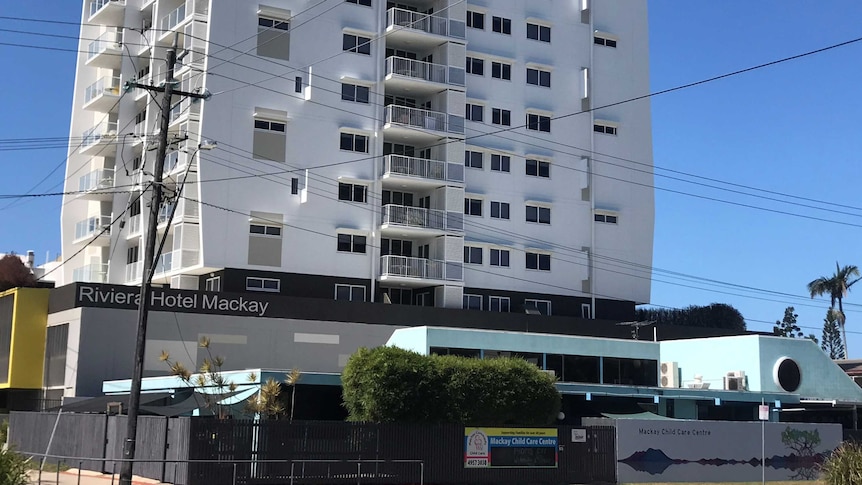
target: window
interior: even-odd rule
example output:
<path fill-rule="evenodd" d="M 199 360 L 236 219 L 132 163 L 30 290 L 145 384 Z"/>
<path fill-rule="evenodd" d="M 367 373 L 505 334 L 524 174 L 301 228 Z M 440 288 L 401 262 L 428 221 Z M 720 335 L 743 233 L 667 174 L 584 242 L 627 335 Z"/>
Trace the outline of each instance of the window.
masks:
<path fill-rule="evenodd" d="M 504 63 L 498 62 L 492 62 L 492 77 L 505 80 L 511 80 L 511 64 Z"/>
<path fill-rule="evenodd" d="M 297 93 L 301 93 L 302 91 L 303 78 L 300 76 L 296 76 L 295 79 L 295 92 Z"/>
<path fill-rule="evenodd" d="M 343 51 L 347 51 L 367 55 L 371 55 L 370 45 L 371 39 L 366 37 L 344 33 L 343 36 Z"/>
<path fill-rule="evenodd" d="M 367 104 L 369 101 L 369 89 L 367 86 L 363 86 L 346 83 L 342 83 L 342 91 L 341 100 Z"/>
<path fill-rule="evenodd" d="M 337 250 L 340 252 L 348 252 L 366 254 L 366 236 L 347 234 L 337 234 Z"/>
<path fill-rule="evenodd" d="M 594 123 L 594 132 L 606 134 L 611 135 L 617 135 L 617 128 L 618 127 L 602 123 Z"/>
<path fill-rule="evenodd" d="M 299 193 L 299 178 L 295 177 L 291 178 L 291 194 L 294 195 L 298 195 Z"/>
<path fill-rule="evenodd" d="M 348 3 L 351 3 L 359 5 L 367 6 L 371 7 L 371 0 L 344 0 Z"/>
<path fill-rule="evenodd" d="M 594 215 L 594 221 L 596 222 L 612 224 L 617 224 L 618 220 L 618 216 L 614 215 L 598 213 Z"/>
<path fill-rule="evenodd" d="M 527 38 L 544 42 L 551 42 L 551 28 L 547 26 L 540 25 L 532 23 L 527 23 Z"/>
<path fill-rule="evenodd" d="M 492 108 L 492 123 L 507 126 L 511 126 L 511 111 L 498 108 Z"/>
<path fill-rule="evenodd" d="M 551 301 L 545 300 L 529 299 L 525 299 L 524 305 L 526 309 L 533 309 L 537 310 L 541 314 L 547 316 L 551 315 Z"/>
<path fill-rule="evenodd" d="M 491 218 L 503 219 L 510 220 L 510 204 L 505 202 L 491 201 Z"/>
<path fill-rule="evenodd" d="M 485 14 L 477 12 L 468 10 L 466 18 L 467 27 L 484 30 L 484 22 Z"/>
<path fill-rule="evenodd" d="M 464 246 L 464 263 L 473 264 L 482 264 L 483 253 L 483 249 L 480 247 Z"/>
<path fill-rule="evenodd" d="M 259 15 L 258 22 L 259 27 L 264 27 L 264 28 L 281 30 L 285 31 L 289 31 L 289 21 L 284 20 L 260 16 Z"/>
<path fill-rule="evenodd" d="M 551 263 L 549 254 L 543 254 L 531 252 L 527 251 L 526 254 L 526 268 L 530 269 L 546 271 L 550 271 L 550 267 Z"/>
<path fill-rule="evenodd" d="M 493 249 L 493 247 L 490 251 L 490 266 L 509 267 L 510 265 L 510 251 L 501 249 Z"/>
<path fill-rule="evenodd" d="M 220 291 L 221 287 L 221 276 L 211 277 L 205 280 L 205 291 Z"/>
<path fill-rule="evenodd" d="M 343 183 L 339 183 L 339 200 L 357 202 L 367 202 L 367 186 L 359 184 Z"/>
<path fill-rule="evenodd" d="M 342 132 L 340 135 L 340 149 L 342 150 L 358 152 L 364 153 L 368 153 L 368 142 L 369 136 L 351 133 L 346 133 Z"/>
<path fill-rule="evenodd" d="M 546 161 L 542 161 L 531 159 L 526 159 L 526 175 L 530 176 L 534 176 L 546 178 L 549 178 L 550 167 L 550 163 Z"/>
<path fill-rule="evenodd" d="M 473 121 L 482 122 L 483 120 L 484 107 L 482 105 L 467 103 L 466 106 L 466 119 Z"/>
<path fill-rule="evenodd" d="M 365 295 L 366 293 L 366 287 L 361 285 L 335 284 L 335 300 L 348 301 L 358 301 L 362 302 L 366 301 Z"/>
<path fill-rule="evenodd" d="M 538 115 L 540 114 L 527 113 L 527 129 L 537 131 L 546 132 L 550 132 L 551 118 L 548 116 Z"/>
<path fill-rule="evenodd" d="M 276 292 L 280 292 L 280 280 L 270 278 L 250 277 L 246 277 L 246 290 L 251 291 Z"/>
<path fill-rule="evenodd" d="M 536 85 L 546 87 L 551 87 L 551 72 L 544 70 L 532 68 L 527 68 L 527 84 Z"/>
<path fill-rule="evenodd" d="M 471 168 L 483 169 L 483 152 L 467 150 L 465 152 L 465 166 Z"/>
<path fill-rule="evenodd" d="M 286 10 L 281 12 L 285 17 L 271 16 L 258 16 L 258 25 L 256 54 L 259 56 L 275 58 L 285 60 L 289 60 L 290 45 L 290 24 L 288 20 L 290 13 Z"/>
<path fill-rule="evenodd" d="M 489 299 L 489 311 L 506 312 L 510 311 L 510 297 L 490 296 Z"/>
<path fill-rule="evenodd" d="M 551 213 L 551 209 L 547 207 L 542 207 L 530 205 L 526 205 L 526 222 L 536 222 L 542 224 L 550 224 Z"/>
<path fill-rule="evenodd" d="M 581 306 L 582 318 L 587 319 L 592 319 L 592 315 L 591 306 L 590 304 L 582 304 Z"/>
<path fill-rule="evenodd" d="M 254 128 L 258 130 L 263 130 L 284 133 L 286 129 L 285 123 L 273 121 L 264 120 L 260 119 L 254 119 Z"/>
<path fill-rule="evenodd" d="M 409 192 L 396 191 L 390 190 L 382 190 L 382 205 L 386 205 L 390 204 L 401 205 L 410 207 L 414 207 L 413 194 Z"/>
<path fill-rule="evenodd" d="M 491 171 L 510 172 L 510 157 L 506 155 L 492 154 L 491 157 Z"/>
<path fill-rule="evenodd" d="M 382 238 L 380 250 L 382 255 L 388 255 L 408 257 L 412 257 L 413 254 L 412 249 L 412 241 L 394 239 Z"/>
<path fill-rule="evenodd" d="M 596 34 L 594 37 L 594 44 L 613 48 L 617 48 L 617 40 L 612 39 L 607 37 Z"/>
<path fill-rule="evenodd" d="M 467 294 L 463 294 L 463 308 L 473 310 L 482 310 L 482 295 Z"/>
<path fill-rule="evenodd" d="M 493 32 L 503 33 L 504 34 L 511 35 L 511 19 L 494 16 L 492 19 L 492 28 Z"/>
<path fill-rule="evenodd" d="M 467 73 L 482 76 L 484 75 L 484 60 L 479 58 L 467 57 L 466 63 L 466 67 Z"/>
<path fill-rule="evenodd" d="M 482 199 L 465 198 L 464 210 L 465 215 L 482 216 Z"/>
<path fill-rule="evenodd" d="M 261 224 L 263 223 L 252 223 L 249 227 L 249 233 L 253 235 L 278 236 L 282 236 L 282 227 L 280 226 Z"/>

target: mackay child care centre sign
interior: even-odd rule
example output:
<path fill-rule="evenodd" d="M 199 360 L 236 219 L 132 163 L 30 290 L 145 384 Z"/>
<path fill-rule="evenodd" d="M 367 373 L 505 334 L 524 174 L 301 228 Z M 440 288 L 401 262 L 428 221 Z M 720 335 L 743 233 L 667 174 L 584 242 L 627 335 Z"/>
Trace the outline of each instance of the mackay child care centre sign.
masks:
<path fill-rule="evenodd" d="M 558 442 L 557 429 L 553 428 L 465 428 L 465 468 L 556 468 L 558 463 Z"/>

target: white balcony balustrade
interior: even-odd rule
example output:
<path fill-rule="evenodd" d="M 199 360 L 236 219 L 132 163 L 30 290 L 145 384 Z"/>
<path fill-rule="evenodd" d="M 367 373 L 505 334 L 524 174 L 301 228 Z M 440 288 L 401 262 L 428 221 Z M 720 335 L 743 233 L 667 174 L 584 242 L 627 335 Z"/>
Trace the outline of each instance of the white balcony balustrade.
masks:
<path fill-rule="evenodd" d="M 80 150 L 81 154 L 91 153 L 99 150 L 110 144 L 116 139 L 118 126 L 116 121 L 110 121 L 106 120 L 83 132 Z"/>
<path fill-rule="evenodd" d="M 415 179 L 419 185 L 439 186 L 442 181 L 464 183 L 464 169 L 462 164 L 398 155 L 385 155 L 382 170 L 382 177 L 387 178 L 394 177 Z"/>
<path fill-rule="evenodd" d="M 89 44 L 86 65 L 93 67 L 99 67 L 109 69 L 119 69 L 123 53 L 122 49 L 123 33 L 121 29 L 112 29 L 103 33 Z"/>
<path fill-rule="evenodd" d="M 383 206 L 381 227 L 383 233 L 395 232 L 402 234 L 423 235 L 451 233 L 458 233 L 463 231 L 463 213 L 391 204 Z"/>
<path fill-rule="evenodd" d="M 92 238 L 98 236 L 109 236 L 110 234 L 111 216 L 94 216 L 78 222 L 77 221 L 75 228 L 75 240 L 76 242 Z"/>
<path fill-rule="evenodd" d="M 126 2 L 125 0 L 91 0 L 88 12 L 89 16 L 88 23 L 95 24 L 114 25 L 118 25 L 122 24 Z"/>
<path fill-rule="evenodd" d="M 112 188 L 114 184 L 114 169 L 106 168 L 102 168 L 90 172 L 84 175 L 79 178 L 78 190 L 82 193 L 82 197 L 89 198 L 95 198 L 99 200 L 103 199 L 108 200 L 113 194 L 103 192 Z"/>
<path fill-rule="evenodd" d="M 432 141 L 448 134 L 464 134 L 464 118 L 446 113 L 417 108 L 395 105 L 390 105 L 385 107 L 385 123 L 384 130 L 397 136 L 410 137 L 417 141 Z"/>
<path fill-rule="evenodd" d="M 108 264 L 92 263 L 73 269 L 72 280 L 75 282 L 106 283 L 107 281 Z"/>
<path fill-rule="evenodd" d="M 118 106 L 117 100 L 120 98 L 120 77 L 116 76 L 107 76 L 101 78 L 86 88 L 83 109 L 101 112 L 114 112 Z"/>
<path fill-rule="evenodd" d="M 125 281 L 128 283 L 132 283 L 141 281 L 142 277 L 143 262 L 138 260 L 138 262 L 128 263 L 125 268 Z"/>
<path fill-rule="evenodd" d="M 446 36 L 461 39 L 465 38 L 465 23 L 443 17 L 421 13 L 399 8 L 390 8 L 387 12 L 387 41 L 424 43 L 423 47 L 429 47 L 440 42 L 435 39 L 427 39 L 428 33 L 437 36 Z"/>
<path fill-rule="evenodd" d="M 381 256 L 381 280 L 400 278 L 419 280 L 426 280 L 426 282 L 416 282 L 420 284 L 427 284 L 427 280 L 463 282 L 463 262 L 450 262 L 420 258 L 407 257 L 390 255 Z"/>

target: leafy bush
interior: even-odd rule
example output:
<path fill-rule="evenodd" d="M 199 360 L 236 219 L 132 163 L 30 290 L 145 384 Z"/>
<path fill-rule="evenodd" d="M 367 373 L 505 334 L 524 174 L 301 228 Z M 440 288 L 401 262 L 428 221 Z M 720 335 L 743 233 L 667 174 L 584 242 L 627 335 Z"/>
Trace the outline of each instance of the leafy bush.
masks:
<path fill-rule="evenodd" d="M 475 425 L 545 425 L 553 422 L 560 408 L 561 398 L 554 385 L 554 379 L 533 365 L 519 358 L 503 358 L 482 360 L 453 356 L 426 356 L 394 347 L 380 347 L 372 350 L 362 348 L 352 355 L 342 375 L 343 399 L 351 421 L 390 422 L 422 422 L 457 423 Z"/>
<path fill-rule="evenodd" d="M 29 459 L 10 450 L 0 450 L 0 485 L 24 485 L 28 483 L 27 471 Z"/>
<path fill-rule="evenodd" d="M 862 444 L 851 442 L 845 442 L 831 454 L 829 458 L 822 464 L 822 477 L 826 484 L 831 485 L 857 485 L 862 484 Z"/>

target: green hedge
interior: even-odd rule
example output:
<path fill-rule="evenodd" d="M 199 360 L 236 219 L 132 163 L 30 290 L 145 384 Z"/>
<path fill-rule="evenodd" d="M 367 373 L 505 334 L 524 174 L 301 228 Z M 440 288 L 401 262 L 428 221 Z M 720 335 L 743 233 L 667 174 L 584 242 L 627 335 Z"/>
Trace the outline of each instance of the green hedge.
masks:
<path fill-rule="evenodd" d="M 543 372 L 534 365 L 518 358 L 502 358 L 483 360 L 453 356 L 427 356 L 393 347 L 380 347 L 372 350 L 362 348 L 352 355 L 342 374 L 344 404 L 349 414 L 348 420 L 367 422 L 408 422 L 459 423 L 473 425 L 544 425 L 553 423 L 560 409 L 561 397 L 554 385 L 554 378 Z"/>

